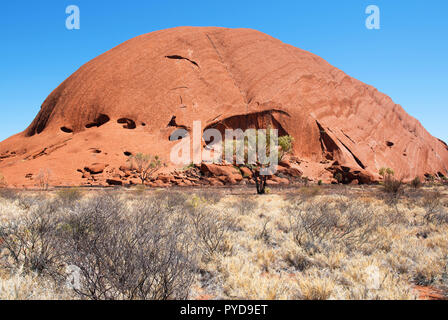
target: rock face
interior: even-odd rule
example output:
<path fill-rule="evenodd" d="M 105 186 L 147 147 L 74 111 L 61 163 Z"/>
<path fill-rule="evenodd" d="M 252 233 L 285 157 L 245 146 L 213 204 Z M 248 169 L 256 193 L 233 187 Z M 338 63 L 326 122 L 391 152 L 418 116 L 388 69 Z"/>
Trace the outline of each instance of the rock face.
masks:
<path fill-rule="evenodd" d="M 379 167 L 390 167 L 401 177 L 408 179 L 426 174 L 447 176 L 448 164 L 448 146 L 428 133 L 417 120 L 411 117 L 388 97 L 372 87 L 352 78 L 317 56 L 289 45 L 260 32 L 246 29 L 205 28 L 183 27 L 150 33 L 130 40 L 94 59 L 83 66 L 52 92 L 44 102 L 38 115 L 26 130 L 0 143 L 0 171 L 12 187 L 32 186 L 36 182 L 25 177 L 29 172 L 36 176 L 40 169 L 51 169 L 51 185 L 77 185 L 85 183 L 82 169 L 94 164 L 104 164 L 101 181 L 118 183 L 115 177 L 130 155 L 140 152 L 160 155 L 162 160 L 168 164 L 167 172 L 175 166 L 169 163 L 169 151 L 178 142 L 169 140 L 170 134 L 177 129 L 192 130 L 193 121 L 201 121 L 202 129 L 211 128 L 277 128 L 281 135 L 288 134 L 294 137 L 293 161 L 296 170 L 311 178 L 331 181 L 336 173 L 341 173 L 349 180 L 357 180 L 361 183 L 377 179 Z"/>

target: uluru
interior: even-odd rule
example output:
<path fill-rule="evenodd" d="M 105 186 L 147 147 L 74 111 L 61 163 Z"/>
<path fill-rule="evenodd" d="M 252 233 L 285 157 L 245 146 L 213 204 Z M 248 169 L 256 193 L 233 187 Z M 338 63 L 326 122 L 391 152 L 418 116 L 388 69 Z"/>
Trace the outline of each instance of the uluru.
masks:
<path fill-rule="evenodd" d="M 137 36 L 88 62 L 56 88 L 44 101 L 38 114 L 28 128 L 0 143 L 0 170 L 10 186 L 19 188 L 36 186 L 35 178 L 41 170 L 51 170 L 51 184 L 57 186 L 128 183 L 129 179 L 121 174 L 120 167 L 125 166 L 130 155 L 141 153 L 158 155 L 167 166 L 162 171 L 169 172 L 179 168 L 169 161 L 170 150 L 177 143 L 168 139 L 173 131 L 180 128 L 190 131 L 194 121 L 201 121 L 203 130 L 210 128 L 264 128 L 270 126 L 294 138 L 293 149 L 289 157 L 292 166 L 305 176 L 330 182 L 337 172 L 342 172 L 350 180 L 366 183 L 377 181 L 379 168 L 391 167 L 400 178 L 410 180 L 417 176 L 448 176 L 448 145 L 434 137 L 415 119 L 389 97 L 376 89 L 351 77 L 316 55 L 284 43 L 266 34 L 250 29 L 234 29 L 211 27 L 180 27 Z M 91 173 L 101 175 L 93 182 L 86 177 Z"/>

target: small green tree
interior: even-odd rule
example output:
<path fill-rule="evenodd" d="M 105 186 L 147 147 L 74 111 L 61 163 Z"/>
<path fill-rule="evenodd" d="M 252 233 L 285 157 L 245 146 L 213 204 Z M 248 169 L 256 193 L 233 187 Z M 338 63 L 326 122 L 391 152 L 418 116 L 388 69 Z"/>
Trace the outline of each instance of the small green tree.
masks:
<path fill-rule="evenodd" d="M 147 154 L 139 153 L 130 157 L 131 165 L 131 169 L 136 170 L 141 181 L 142 185 L 156 172 L 161 168 L 162 164 L 158 156 L 152 156 Z"/>
<path fill-rule="evenodd" d="M 383 177 L 385 180 L 387 177 L 391 177 L 395 174 L 393 169 L 389 168 L 382 167 L 379 171 L 379 175 Z"/>
<path fill-rule="evenodd" d="M 261 160 L 256 158 L 256 163 L 249 163 L 248 155 L 251 150 L 248 148 L 258 146 L 259 139 L 263 139 L 266 143 L 266 153 L 269 157 L 271 150 L 271 141 L 272 129 L 268 128 L 262 137 L 260 132 L 256 132 L 256 139 L 255 144 L 248 144 L 248 141 L 244 141 L 245 160 L 246 164 L 241 165 L 246 167 L 251 170 L 252 174 L 252 179 L 254 180 L 257 190 L 257 194 L 261 195 L 266 193 L 267 179 L 270 174 L 274 174 L 266 171 L 269 167 L 267 164 L 263 164 Z M 293 138 L 290 136 L 280 136 L 277 141 L 278 145 L 276 146 L 278 151 L 278 160 L 281 161 L 286 154 L 292 151 Z M 235 142 L 234 151 L 238 148 L 237 144 L 242 142 Z"/>
<path fill-rule="evenodd" d="M 284 157 L 287 154 L 291 152 L 293 146 L 294 138 L 288 135 L 284 136 L 282 136 L 278 138 L 278 143 L 280 147 L 279 154 L 279 161 L 281 161 Z"/>

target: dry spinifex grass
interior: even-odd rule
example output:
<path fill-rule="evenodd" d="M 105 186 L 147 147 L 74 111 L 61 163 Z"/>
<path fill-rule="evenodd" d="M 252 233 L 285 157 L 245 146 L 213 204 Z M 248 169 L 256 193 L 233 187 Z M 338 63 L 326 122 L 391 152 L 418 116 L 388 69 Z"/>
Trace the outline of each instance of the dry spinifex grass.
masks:
<path fill-rule="evenodd" d="M 0 283 L 0 299 L 55 299 L 78 298 L 119 299 L 151 299 L 194 298 L 199 295 L 229 299 L 413 299 L 418 297 L 414 285 L 437 287 L 444 291 L 448 283 L 448 209 L 446 188 L 410 190 L 392 199 L 380 194 L 381 190 L 374 188 L 361 191 L 348 189 L 343 192 L 320 192 L 303 190 L 287 197 L 273 194 L 264 196 L 196 194 L 163 192 L 103 194 L 69 198 L 57 194 L 52 197 L 32 197 L 22 194 L 0 197 L 1 278 Z M 70 264 L 81 268 L 82 289 L 73 290 L 65 288 L 64 267 Z"/>

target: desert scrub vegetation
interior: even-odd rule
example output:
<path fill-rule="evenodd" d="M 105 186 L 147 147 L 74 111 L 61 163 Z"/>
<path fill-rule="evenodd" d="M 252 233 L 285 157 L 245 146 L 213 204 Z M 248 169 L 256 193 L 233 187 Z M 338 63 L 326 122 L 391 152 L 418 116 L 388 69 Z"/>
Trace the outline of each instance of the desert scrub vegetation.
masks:
<path fill-rule="evenodd" d="M 153 174 L 154 174 L 162 167 L 162 163 L 158 156 L 152 156 L 147 154 L 139 153 L 130 157 L 130 163 L 131 169 L 136 170 L 138 174 L 138 176 L 141 182 L 143 186 L 147 180 L 151 178 Z"/>
<path fill-rule="evenodd" d="M 2 222 L 0 229 L 2 270 L 8 274 L 21 274 L 25 277 L 36 273 L 43 281 L 51 281 L 56 287 L 63 288 L 67 279 L 67 270 L 76 270 L 79 282 L 72 286 L 73 297 L 91 299 L 184 299 L 188 297 L 195 270 L 195 253 L 192 249 L 193 242 L 190 235 L 184 227 L 186 218 L 181 208 L 150 198 L 127 203 L 117 195 L 107 193 L 88 198 L 70 205 L 58 198 L 38 200 L 23 210 L 23 214 Z"/>
<path fill-rule="evenodd" d="M 83 193 L 81 189 L 77 187 L 72 187 L 70 188 L 65 188 L 61 189 L 56 192 L 56 195 L 63 204 L 66 205 L 74 202 L 79 200 L 83 197 Z"/>
<path fill-rule="evenodd" d="M 0 188 L 0 199 L 12 200 L 12 201 L 18 198 L 18 192 L 12 189 L 4 188 Z"/>
<path fill-rule="evenodd" d="M 37 184 L 40 189 L 46 191 L 44 190 L 48 190 L 52 174 L 51 170 L 49 169 L 40 169 L 36 177 Z"/>
<path fill-rule="evenodd" d="M 297 245 L 311 255 L 315 253 L 327 253 L 331 250 L 337 249 L 342 251 L 365 250 L 365 246 L 375 244 L 378 240 L 373 238 L 379 222 L 379 217 L 374 218 L 375 212 L 371 205 L 363 203 L 350 203 L 342 199 L 331 202 L 322 202 L 318 200 L 304 201 L 299 201 L 291 205 L 288 209 L 290 217 L 290 227 L 293 238 Z"/>
<path fill-rule="evenodd" d="M 131 212 L 127 211 L 120 200 L 113 196 L 104 196 L 100 198 L 90 200 L 80 205 L 79 209 L 69 213 L 68 219 L 63 226 L 65 242 L 69 248 L 76 248 L 76 250 L 69 249 L 65 254 L 66 263 L 78 267 L 81 273 L 82 284 L 74 291 L 82 296 L 93 299 L 184 299 L 188 297 L 190 284 L 193 278 L 194 262 L 189 234 L 184 231 L 185 218 L 174 210 L 167 210 L 163 207 L 150 202 L 139 202 L 132 207 Z"/>
<path fill-rule="evenodd" d="M 383 179 L 382 184 L 384 191 L 390 194 L 397 196 L 401 191 L 402 193 L 403 185 L 403 181 L 400 179 L 395 178 L 395 173 L 393 169 L 389 168 L 381 168 L 379 171 L 380 177 L 381 175 Z M 413 184 L 413 186 L 415 182 L 414 180 Z"/>
<path fill-rule="evenodd" d="M 415 177 L 411 182 L 411 186 L 415 189 L 417 189 L 421 187 L 422 185 L 422 183 L 419 177 Z"/>
<path fill-rule="evenodd" d="M 448 293 L 448 189 L 442 186 L 413 188 L 402 186 L 402 191 L 390 201 L 382 187 L 336 186 L 326 188 L 313 186 L 291 191 L 288 195 L 272 193 L 261 197 L 247 195 L 248 189 L 237 193 L 211 189 L 192 193 L 170 190 L 151 190 L 137 194 L 132 191 L 90 192 L 72 201 L 64 201 L 56 191 L 42 194 L 19 192 L 13 196 L 0 197 L 0 299 L 193 299 L 206 297 L 216 299 L 418 299 L 418 286 L 428 286 Z"/>

